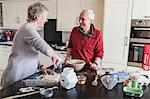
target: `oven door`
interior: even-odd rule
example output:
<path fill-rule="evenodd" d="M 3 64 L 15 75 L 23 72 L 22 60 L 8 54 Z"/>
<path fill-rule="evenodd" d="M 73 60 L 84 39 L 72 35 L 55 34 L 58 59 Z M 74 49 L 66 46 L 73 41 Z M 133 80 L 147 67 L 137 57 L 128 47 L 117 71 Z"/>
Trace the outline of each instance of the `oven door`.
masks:
<path fill-rule="evenodd" d="M 131 33 L 130 37 L 133 38 L 137 38 L 146 39 L 150 39 L 150 27 L 131 27 Z"/>
<path fill-rule="evenodd" d="M 142 62 L 144 53 L 144 44 L 140 43 L 130 43 L 129 50 L 128 61 L 128 65 L 131 66 L 140 66 L 141 67 L 142 66 Z"/>

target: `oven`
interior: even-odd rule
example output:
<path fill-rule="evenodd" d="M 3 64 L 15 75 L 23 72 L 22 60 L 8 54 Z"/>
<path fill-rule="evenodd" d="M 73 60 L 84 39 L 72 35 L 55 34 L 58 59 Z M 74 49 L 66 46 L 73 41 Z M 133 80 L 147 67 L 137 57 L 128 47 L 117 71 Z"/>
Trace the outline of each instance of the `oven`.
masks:
<path fill-rule="evenodd" d="M 131 25 L 130 39 L 129 48 L 128 61 L 128 65 L 131 66 L 137 66 L 141 67 L 142 66 L 142 62 L 144 53 L 144 44 L 150 44 L 150 20 L 132 20 Z"/>

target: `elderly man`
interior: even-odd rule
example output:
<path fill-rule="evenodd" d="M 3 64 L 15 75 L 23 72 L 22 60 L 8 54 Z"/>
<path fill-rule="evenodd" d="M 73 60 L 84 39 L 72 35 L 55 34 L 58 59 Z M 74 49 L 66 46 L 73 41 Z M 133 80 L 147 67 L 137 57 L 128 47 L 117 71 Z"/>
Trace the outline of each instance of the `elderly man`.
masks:
<path fill-rule="evenodd" d="M 92 10 L 84 10 L 80 13 L 79 20 L 80 25 L 78 27 L 74 27 L 71 33 L 69 42 L 68 46 L 67 51 L 66 61 L 72 59 L 70 58 L 77 59 L 81 59 L 85 61 L 86 61 L 87 65 L 86 63 L 85 68 L 92 69 L 96 70 L 96 67 L 101 65 L 101 59 L 102 61 L 104 51 L 103 50 L 103 41 L 102 32 L 100 30 L 96 29 L 92 23 L 94 19 L 95 15 Z"/>

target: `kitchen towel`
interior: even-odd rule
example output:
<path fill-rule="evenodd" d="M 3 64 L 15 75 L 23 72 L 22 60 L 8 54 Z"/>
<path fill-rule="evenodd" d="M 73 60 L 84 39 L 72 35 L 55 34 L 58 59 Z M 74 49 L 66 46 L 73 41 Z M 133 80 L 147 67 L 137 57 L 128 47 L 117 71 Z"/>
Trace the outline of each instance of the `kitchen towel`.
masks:
<path fill-rule="evenodd" d="M 148 71 L 149 69 L 150 71 L 150 44 L 144 44 L 144 55 L 143 59 L 142 64 L 143 69 Z"/>

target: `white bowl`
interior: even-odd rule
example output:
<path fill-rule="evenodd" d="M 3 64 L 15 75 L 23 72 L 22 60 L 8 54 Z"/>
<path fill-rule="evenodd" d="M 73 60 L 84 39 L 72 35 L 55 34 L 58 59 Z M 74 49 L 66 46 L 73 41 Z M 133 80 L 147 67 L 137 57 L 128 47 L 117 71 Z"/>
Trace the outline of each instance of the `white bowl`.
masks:
<path fill-rule="evenodd" d="M 74 68 L 75 71 L 79 71 L 83 68 L 86 63 L 84 60 L 76 59 L 72 59 L 69 61 L 67 61 L 67 65 L 68 65 Z"/>

